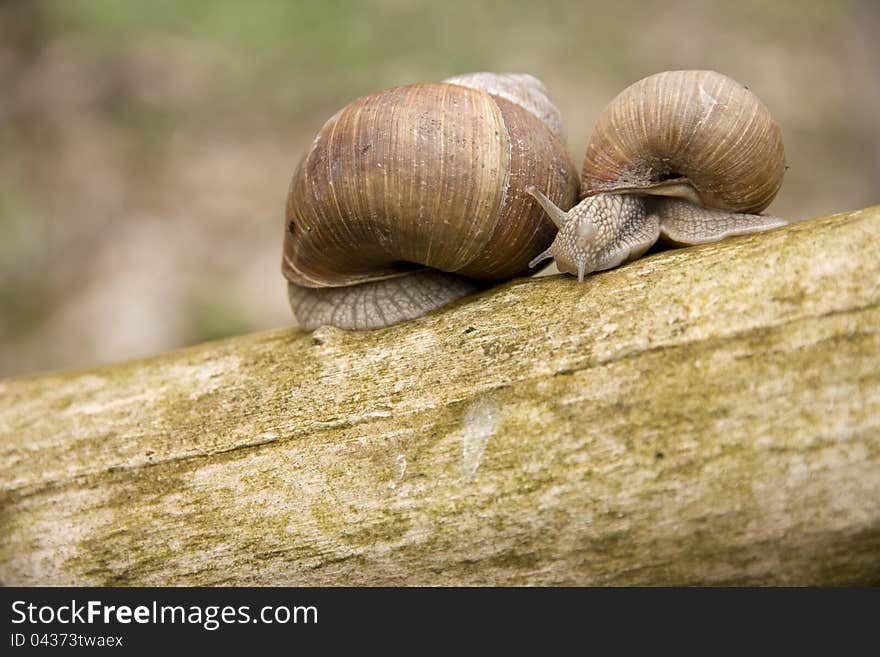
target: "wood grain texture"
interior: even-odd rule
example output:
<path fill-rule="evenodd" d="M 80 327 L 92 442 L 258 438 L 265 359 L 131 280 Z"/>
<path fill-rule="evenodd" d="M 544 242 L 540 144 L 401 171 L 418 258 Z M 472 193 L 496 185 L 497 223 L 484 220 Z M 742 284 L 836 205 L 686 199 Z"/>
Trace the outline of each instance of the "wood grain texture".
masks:
<path fill-rule="evenodd" d="M 4 584 L 290 584 L 294 585 L 541 584 L 879 584 L 880 569 L 880 206 L 699 247 L 665 252 L 589 278 L 581 286 L 568 277 L 518 280 L 420 320 L 373 332 L 282 330 L 215 342 L 141 361 L 0 382 L 0 580 Z"/>

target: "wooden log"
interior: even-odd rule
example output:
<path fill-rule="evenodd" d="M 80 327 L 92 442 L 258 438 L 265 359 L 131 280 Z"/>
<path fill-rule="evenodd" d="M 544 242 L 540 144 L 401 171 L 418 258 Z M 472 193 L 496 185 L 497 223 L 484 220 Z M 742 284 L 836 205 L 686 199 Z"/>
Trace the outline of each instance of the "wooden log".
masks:
<path fill-rule="evenodd" d="M 7 585 L 260 585 L 879 584 L 880 568 L 880 206 L 705 246 L 664 252 L 578 283 L 570 277 L 518 280 L 417 321 L 373 332 L 279 330 L 210 343 L 136 362 L 0 381 L 0 581 Z"/>

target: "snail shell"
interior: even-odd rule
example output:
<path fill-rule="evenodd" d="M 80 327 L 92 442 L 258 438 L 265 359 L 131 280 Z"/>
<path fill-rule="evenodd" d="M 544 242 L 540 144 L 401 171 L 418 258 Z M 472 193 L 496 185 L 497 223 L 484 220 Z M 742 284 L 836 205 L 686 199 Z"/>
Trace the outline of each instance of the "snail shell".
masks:
<path fill-rule="evenodd" d="M 770 204 L 781 186 L 785 170 L 785 155 L 780 131 L 767 108 L 755 94 L 731 78 L 713 71 L 671 71 L 652 75 L 633 84 L 618 95 L 601 115 L 586 150 L 582 173 L 582 196 L 625 190 L 639 190 L 645 194 L 660 193 L 684 183 L 692 188 L 699 205 L 742 213 L 758 213 Z"/>
<path fill-rule="evenodd" d="M 553 219 L 560 231 L 550 248 L 532 261 L 532 265 L 552 256 L 561 271 L 576 274 L 582 281 L 585 273 L 611 268 L 640 256 L 659 238 L 675 244 L 696 244 L 785 225 L 785 220 L 756 214 L 767 207 L 780 188 L 786 166 L 780 131 L 764 104 L 748 89 L 725 75 L 711 71 L 672 71 L 652 75 L 631 85 L 617 96 L 602 113 L 587 148 L 582 173 L 582 201 L 568 212 L 556 206 L 537 189 L 529 190 Z"/>
<path fill-rule="evenodd" d="M 289 300 L 301 326 L 308 330 L 327 323 L 344 328 L 368 329 L 415 317 L 479 289 L 484 282 L 504 280 L 526 272 L 530 260 L 553 240 L 554 226 L 523 190 L 528 185 L 539 185 L 556 205 L 567 208 L 575 202 L 578 189 L 577 173 L 559 136 L 558 112 L 552 107 L 540 82 L 531 76 L 474 74 L 447 82 L 399 87 L 361 98 L 346 106 L 323 125 L 293 177 L 288 194 L 282 271 L 288 282 Z"/>
<path fill-rule="evenodd" d="M 565 140 L 560 112 L 550 100 L 545 86 L 539 79 L 529 74 L 519 73 L 502 74 L 483 72 L 458 75 L 448 78 L 442 82 L 459 85 L 485 91 L 491 95 L 504 98 L 528 110 L 546 124 L 564 144 Z"/>

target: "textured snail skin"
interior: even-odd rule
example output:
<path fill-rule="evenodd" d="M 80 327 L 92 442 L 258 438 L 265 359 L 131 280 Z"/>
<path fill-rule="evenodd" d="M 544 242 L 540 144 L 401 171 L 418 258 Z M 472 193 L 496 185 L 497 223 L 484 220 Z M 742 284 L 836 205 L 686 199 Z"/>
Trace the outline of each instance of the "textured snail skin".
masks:
<path fill-rule="evenodd" d="M 528 262 L 554 240 L 554 226 L 524 190 L 528 184 L 540 185 L 555 204 L 571 208 L 578 195 L 577 173 L 554 127 L 540 117 L 553 115 L 542 84 L 530 75 L 471 74 L 451 83 L 409 85 L 361 98 L 342 109 L 323 126 L 293 177 L 288 198 L 282 270 L 288 282 L 288 299 L 301 327 L 309 329 L 325 324 L 352 329 L 375 329 L 424 314 L 495 282 L 528 272 Z"/>
<path fill-rule="evenodd" d="M 679 199 L 644 197 L 632 194 L 598 194 L 587 198 L 566 213 L 553 206 L 552 202 L 536 189 L 528 190 L 549 213 L 561 213 L 564 218 L 556 238 L 548 250 L 539 255 L 529 264 L 533 267 L 549 257 L 554 259 L 560 272 L 576 275 L 581 283 L 587 273 L 610 269 L 640 257 L 661 237 L 667 243 L 684 246 L 711 242 L 732 236 L 760 232 L 787 224 L 785 220 L 771 216 L 736 213 L 699 206 Z"/>
<path fill-rule="evenodd" d="M 532 261 L 532 265 L 553 256 L 560 271 L 577 275 L 582 282 L 585 273 L 612 268 L 640 256 L 659 239 L 681 246 L 711 242 L 730 236 L 756 232 L 787 224 L 784 219 L 756 214 L 768 206 L 781 185 L 786 163 L 780 132 L 767 109 L 753 93 L 727 76 L 711 71 L 673 71 L 653 75 L 632 85 L 615 98 L 601 115 L 587 148 L 582 175 L 582 202 L 565 213 L 535 187 L 527 190 L 554 220 L 559 232 L 551 247 Z"/>
<path fill-rule="evenodd" d="M 396 279 L 367 282 L 352 286 L 315 289 L 288 283 L 288 299 L 302 329 L 310 331 L 324 325 L 363 330 L 387 326 L 424 315 L 427 309 L 437 309 L 478 291 L 484 286 L 467 278 L 433 270 L 423 270 L 406 275 L 405 285 Z"/>

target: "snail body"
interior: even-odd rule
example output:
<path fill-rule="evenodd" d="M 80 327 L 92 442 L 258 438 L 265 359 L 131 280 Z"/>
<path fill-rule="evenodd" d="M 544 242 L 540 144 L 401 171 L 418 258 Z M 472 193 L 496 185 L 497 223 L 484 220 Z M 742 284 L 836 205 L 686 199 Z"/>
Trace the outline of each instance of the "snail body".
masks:
<path fill-rule="evenodd" d="M 440 83 L 408 85 L 368 96 L 350 103 L 324 124 L 293 177 L 287 201 L 283 264 L 291 306 L 302 328 L 309 330 L 324 324 L 356 329 L 377 328 L 422 315 L 494 282 L 526 273 L 530 260 L 553 241 L 554 226 L 524 190 L 529 184 L 542 189 L 554 207 L 569 208 L 577 200 L 578 178 L 561 138 L 558 115 L 539 80 L 527 75 L 469 74 Z"/>
<path fill-rule="evenodd" d="M 785 156 L 780 132 L 765 106 L 752 92 L 727 76 L 711 71 L 670 71 L 647 77 L 624 90 L 605 108 L 587 148 L 581 178 L 581 202 L 566 213 L 535 186 L 527 190 L 542 206 L 560 230 L 551 247 L 533 260 L 531 265 L 553 256 L 560 271 L 575 274 L 582 281 L 586 273 L 611 268 L 640 256 L 660 238 L 677 245 L 701 244 L 731 236 L 761 231 L 787 224 L 786 220 L 758 214 L 770 204 L 781 185 L 785 169 Z"/>

